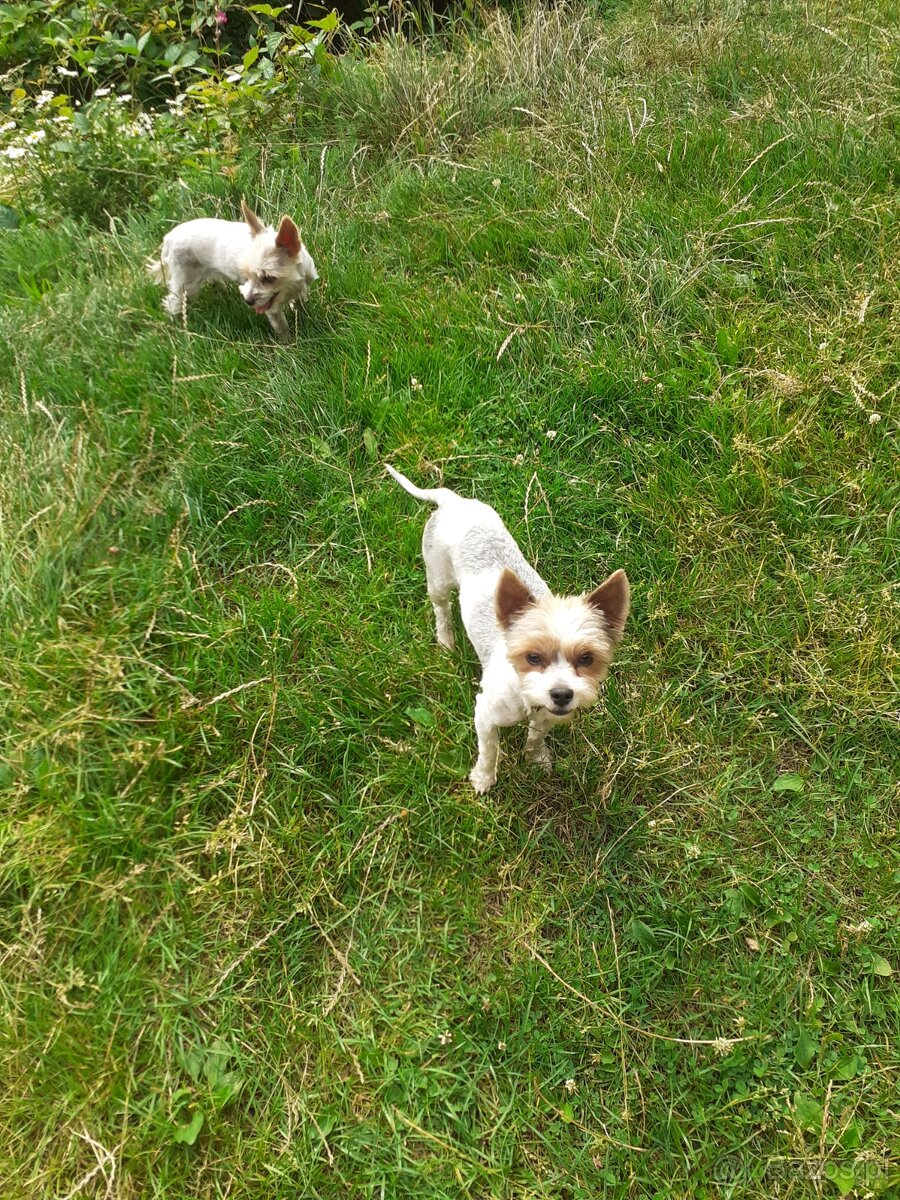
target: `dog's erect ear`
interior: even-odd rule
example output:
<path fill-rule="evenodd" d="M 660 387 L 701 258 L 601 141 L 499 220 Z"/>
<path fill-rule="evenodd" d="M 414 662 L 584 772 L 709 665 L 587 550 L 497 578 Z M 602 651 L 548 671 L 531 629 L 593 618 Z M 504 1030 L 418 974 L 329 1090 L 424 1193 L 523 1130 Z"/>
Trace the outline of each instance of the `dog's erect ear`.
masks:
<path fill-rule="evenodd" d="M 630 598 L 630 588 L 625 572 L 619 569 L 587 596 L 587 603 L 600 610 L 603 614 L 613 640 L 617 643 L 621 640 L 629 610 Z"/>
<path fill-rule="evenodd" d="M 516 617 L 527 607 L 535 602 L 535 598 L 518 576 L 508 568 L 505 568 L 500 576 L 495 593 L 495 611 L 498 622 L 504 629 L 508 629 Z"/>
<path fill-rule="evenodd" d="M 299 253 L 301 245 L 300 233 L 294 221 L 288 216 L 283 216 L 276 237 L 276 246 L 282 250 L 292 258 L 296 258 Z"/>
<path fill-rule="evenodd" d="M 265 229 L 265 225 L 260 219 L 246 203 L 242 198 L 241 203 L 241 212 L 245 221 L 250 228 L 253 235 L 257 235 Z"/>

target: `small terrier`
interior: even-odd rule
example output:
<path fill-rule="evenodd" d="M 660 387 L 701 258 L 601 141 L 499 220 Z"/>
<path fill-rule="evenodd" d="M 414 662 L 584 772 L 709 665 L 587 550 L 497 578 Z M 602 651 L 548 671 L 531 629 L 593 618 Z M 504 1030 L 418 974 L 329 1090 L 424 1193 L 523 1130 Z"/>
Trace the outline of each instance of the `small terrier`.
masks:
<path fill-rule="evenodd" d="M 283 339 L 288 333 L 288 324 L 283 312 L 296 299 L 306 301 L 310 284 L 319 277 L 313 260 L 303 243 L 298 228 L 290 217 L 284 216 L 277 230 L 263 223 L 242 199 L 241 210 L 244 220 L 234 222 L 211 218 L 196 219 L 178 225 L 164 237 L 159 260 L 148 262 L 148 269 L 156 282 L 169 288 L 162 305 L 174 318 L 182 313 L 186 299 L 195 296 L 207 282 L 237 282 L 242 299 L 259 314 L 265 314 L 274 332 Z"/>
<path fill-rule="evenodd" d="M 458 588 L 462 621 L 483 667 L 474 720 L 478 741 L 478 757 L 469 777 L 477 793 L 486 793 L 496 781 L 499 746 L 499 729 L 528 719 L 527 753 L 530 759 L 549 768 L 552 758 L 545 737 L 554 725 L 568 721 L 577 709 L 592 706 L 624 630 L 629 608 L 629 582 L 621 568 L 586 596 L 555 596 L 525 558 L 496 511 L 485 503 L 461 497 L 447 488 L 420 489 L 387 463 L 386 470 L 410 495 L 438 506 L 425 525 L 422 546 L 428 593 L 435 612 L 437 642 L 448 648 L 454 647 L 449 593 Z"/>

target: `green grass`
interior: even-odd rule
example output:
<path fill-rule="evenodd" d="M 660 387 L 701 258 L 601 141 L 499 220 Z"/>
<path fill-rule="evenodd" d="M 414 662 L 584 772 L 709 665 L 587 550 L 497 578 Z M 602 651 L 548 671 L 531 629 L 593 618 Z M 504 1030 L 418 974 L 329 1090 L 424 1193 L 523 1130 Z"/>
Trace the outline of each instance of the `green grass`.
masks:
<path fill-rule="evenodd" d="M 898 935 L 897 749 L 896 124 L 889 3 L 679 6 L 653 1 L 602 18 L 559 8 L 432 51 L 387 45 L 306 86 L 299 134 L 274 119 L 264 147 L 247 138 L 236 180 L 191 174 L 107 231 L 69 220 L 4 232 L 0 252 L 0 594 L 2 609 L 0 812 L 0 1175 L 3 1197 L 538 1198 L 897 1195 Z M 559 770 L 549 779 L 522 760 L 523 730 L 507 734 L 499 784 L 486 798 L 468 788 L 476 666 L 472 649 L 436 650 L 418 547 L 425 511 L 382 476 L 381 460 L 493 503 L 553 587 L 583 590 L 623 566 L 633 583 L 633 614 L 602 705 L 556 738 Z M 233 296 L 209 290 L 191 308 L 188 333 L 167 324 L 141 262 L 174 218 L 233 208 L 243 190 L 271 214 L 296 211 L 323 277 L 286 348 Z"/>

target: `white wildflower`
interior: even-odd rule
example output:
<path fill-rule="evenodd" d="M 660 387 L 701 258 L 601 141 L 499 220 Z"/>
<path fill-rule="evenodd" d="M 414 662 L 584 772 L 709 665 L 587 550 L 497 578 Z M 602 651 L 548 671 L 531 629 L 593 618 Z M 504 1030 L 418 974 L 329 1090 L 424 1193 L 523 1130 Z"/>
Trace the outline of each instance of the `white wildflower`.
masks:
<path fill-rule="evenodd" d="M 506 1051 L 506 1043 L 503 1041 L 499 1041 L 497 1044 L 498 1051 Z"/>
<path fill-rule="evenodd" d="M 873 425 L 879 423 L 881 419 L 881 415 L 876 412 L 870 412 L 868 420 L 869 420 L 869 424 Z"/>
<path fill-rule="evenodd" d="M 410 387 L 412 391 L 420 392 L 423 390 L 423 386 L 421 382 L 415 377 L 410 377 Z"/>
<path fill-rule="evenodd" d="M 69 69 L 61 66 L 59 66 L 55 69 L 60 76 L 71 78 L 78 78 L 78 71 Z"/>
<path fill-rule="evenodd" d="M 34 145 L 46 138 L 46 130 L 42 129 L 36 129 L 26 135 L 24 140 L 27 145 Z"/>
<path fill-rule="evenodd" d="M 700 847 L 694 843 L 688 843 L 685 847 L 685 855 L 689 860 L 693 860 L 699 858 L 701 853 Z"/>
<path fill-rule="evenodd" d="M 442 1032 L 438 1038 L 439 1042 L 442 1046 L 446 1046 L 452 1042 L 452 1033 L 448 1032 Z"/>
<path fill-rule="evenodd" d="M 117 96 L 117 101 L 123 104 L 131 101 L 133 97 L 131 93 L 122 93 Z"/>
<path fill-rule="evenodd" d="M 226 81 L 230 83 L 239 83 L 241 80 L 241 75 L 236 72 L 230 72 L 226 77 Z"/>
<path fill-rule="evenodd" d="M 564 1085 L 566 1092 L 570 1095 L 574 1094 L 577 1090 L 577 1084 L 574 1078 L 569 1078 L 565 1080 Z"/>
<path fill-rule="evenodd" d="M 723 1037 L 719 1037 L 713 1041 L 712 1046 L 716 1053 L 723 1056 L 729 1053 L 735 1044 L 734 1040 Z"/>
<path fill-rule="evenodd" d="M 549 440 L 554 440 L 558 435 L 558 430 L 545 430 L 545 437 Z"/>
<path fill-rule="evenodd" d="M 34 103 L 36 108 L 42 108 L 54 98 L 54 93 L 51 91 L 46 89 L 41 91 L 35 99 Z"/>
<path fill-rule="evenodd" d="M 13 160 L 20 159 L 26 156 L 28 152 L 24 147 L 18 146 L 9 146 L 0 152 L 9 159 Z"/>
<path fill-rule="evenodd" d="M 13 120 L 7 122 L 0 127 L 0 134 L 8 132 L 16 128 L 16 122 Z"/>
<path fill-rule="evenodd" d="M 110 94 L 112 88 L 108 87 L 101 87 L 96 89 L 93 94 L 94 98 L 102 98 Z"/>

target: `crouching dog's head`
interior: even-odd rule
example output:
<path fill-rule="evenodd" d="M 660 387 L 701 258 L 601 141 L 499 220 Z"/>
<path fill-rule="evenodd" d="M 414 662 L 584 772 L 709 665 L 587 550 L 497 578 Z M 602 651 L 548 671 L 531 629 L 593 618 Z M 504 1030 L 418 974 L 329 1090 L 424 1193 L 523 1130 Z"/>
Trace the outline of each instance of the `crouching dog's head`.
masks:
<path fill-rule="evenodd" d="M 249 248 L 242 265 L 246 280 L 239 288 L 242 298 L 259 313 L 276 312 L 296 295 L 298 284 L 303 278 L 301 258 L 305 253 L 298 228 L 290 217 L 284 215 L 277 230 L 267 225 L 242 201 L 241 212 L 252 234 Z"/>
<path fill-rule="evenodd" d="M 615 647 L 621 639 L 629 608 L 629 584 L 624 571 L 618 570 L 592 592 L 584 596 L 566 597 L 548 596 L 538 600 L 511 570 L 505 569 L 499 579 L 495 595 L 496 618 L 506 637 L 508 658 L 518 675 L 526 703 L 561 719 L 571 716 L 577 709 L 589 707 L 596 701 L 599 688 L 607 673 Z"/>

